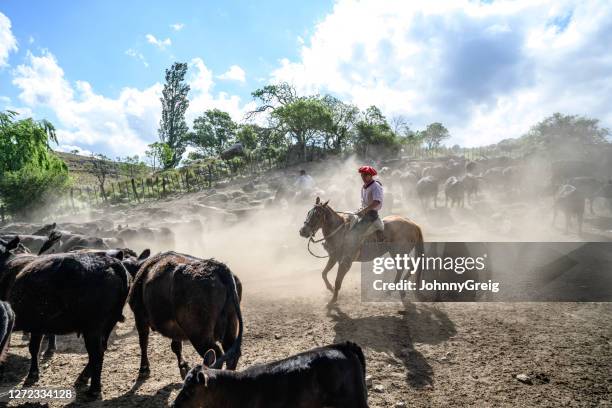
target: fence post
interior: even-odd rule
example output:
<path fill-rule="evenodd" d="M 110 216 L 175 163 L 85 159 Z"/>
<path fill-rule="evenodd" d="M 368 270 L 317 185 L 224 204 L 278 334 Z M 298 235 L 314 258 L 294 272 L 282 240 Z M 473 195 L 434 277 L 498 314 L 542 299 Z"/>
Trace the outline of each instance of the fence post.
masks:
<path fill-rule="evenodd" d="M 163 196 L 167 195 L 166 194 L 166 178 L 164 175 L 162 178 L 162 182 Z"/>
<path fill-rule="evenodd" d="M 75 209 L 74 198 L 74 191 L 72 187 L 70 190 L 70 197 L 72 209 L 73 213 L 77 211 Z"/>
<path fill-rule="evenodd" d="M 139 197 L 137 193 L 136 186 L 134 178 L 132 178 L 131 181 L 132 188 L 136 201 L 140 203 L 140 201 Z"/>
<path fill-rule="evenodd" d="M 4 205 L 0 205 L 0 219 L 2 224 L 4 224 L 5 220 L 5 209 Z"/>

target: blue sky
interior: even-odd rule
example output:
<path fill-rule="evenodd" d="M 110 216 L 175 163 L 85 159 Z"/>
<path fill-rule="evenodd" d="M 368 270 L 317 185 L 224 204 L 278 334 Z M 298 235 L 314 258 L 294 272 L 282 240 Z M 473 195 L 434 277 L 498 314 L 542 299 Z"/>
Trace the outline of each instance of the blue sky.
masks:
<path fill-rule="evenodd" d="M 141 153 L 156 137 L 163 72 L 173 61 L 189 62 L 190 106 L 188 122 L 204 110 L 215 107 L 229 111 L 239 121 L 252 105 L 250 91 L 268 82 L 289 81 L 302 93 L 331 93 L 363 108 L 376 103 L 388 117 L 403 116 L 416 129 L 434 121 L 442 121 L 452 133 L 451 143 L 476 146 L 523 134 L 533 123 L 556 111 L 593 116 L 611 127 L 612 63 L 605 45 L 612 42 L 612 4 L 599 1 L 494 1 L 442 0 L 425 2 L 350 0 L 293 2 L 277 1 L 255 2 L 178 1 L 174 2 L 114 1 L 53 1 L 0 0 L 0 110 L 9 108 L 37 118 L 50 118 L 57 126 L 61 149 L 103 152 L 111 156 Z"/>

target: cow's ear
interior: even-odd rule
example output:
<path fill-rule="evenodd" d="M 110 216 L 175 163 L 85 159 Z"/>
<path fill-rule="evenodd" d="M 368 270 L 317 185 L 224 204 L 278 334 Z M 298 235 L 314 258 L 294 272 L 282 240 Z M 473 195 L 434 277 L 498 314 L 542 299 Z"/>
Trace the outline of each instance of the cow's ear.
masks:
<path fill-rule="evenodd" d="M 213 367 L 216 361 L 216 354 L 214 350 L 213 349 L 209 349 L 205 354 L 203 360 L 203 365 L 206 367 Z"/>
<path fill-rule="evenodd" d="M 122 250 L 118 250 L 113 256 L 114 257 L 120 261 L 122 261 L 124 258 L 124 252 Z"/>
<path fill-rule="evenodd" d="M 144 249 L 140 255 L 139 254 L 138 260 L 141 261 L 146 259 L 150 256 L 151 252 L 150 249 Z"/>
<path fill-rule="evenodd" d="M 320 198 L 321 197 L 317 196 L 315 201 L 315 205 L 316 203 L 317 205 L 320 204 L 321 200 L 320 202 Z"/>
<path fill-rule="evenodd" d="M 208 376 L 202 371 L 204 370 L 199 370 L 196 376 L 197 382 L 199 384 L 203 384 L 206 388 L 208 385 Z"/>
<path fill-rule="evenodd" d="M 327 200 L 326 202 L 321 205 L 326 206 L 327 206 L 330 200 Z"/>

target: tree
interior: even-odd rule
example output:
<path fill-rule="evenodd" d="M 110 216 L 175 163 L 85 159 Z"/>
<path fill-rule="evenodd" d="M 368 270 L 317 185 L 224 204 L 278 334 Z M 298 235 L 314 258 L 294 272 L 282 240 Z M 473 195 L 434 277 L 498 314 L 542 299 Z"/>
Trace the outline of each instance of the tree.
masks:
<path fill-rule="evenodd" d="M 342 102 L 342 101 L 330 95 L 326 95 L 323 99 L 323 103 L 325 103 L 331 112 L 331 125 L 328 130 L 329 138 L 326 142 L 335 152 L 339 153 L 346 145 L 349 142 L 351 133 L 359 117 L 359 110 L 356 106 Z"/>
<path fill-rule="evenodd" d="M 532 127 L 522 139 L 525 148 L 531 151 L 538 150 L 545 152 L 553 158 L 565 158 L 584 159 L 591 153 L 598 150 L 602 145 L 607 144 L 610 136 L 609 129 L 600 127 L 599 120 L 576 115 L 566 115 L 559 113 L 555 113 Z"/>
<path fill-rule="evenodd" d="M 444 140 L 450 138 L 450 135 L 448 131 L 440 122 L 435 122 L 428 125 L 426 129 L 420 134 L 427 148 L 427 149 L 431 149 L 438 148 Z"/>
<path fill-rule="evenodd" d="M 204 111 L 204 114 L 195 119 L 193 125 L 193 131 L 189 137 L 189 141 L 192 146 L 198 149 L 203 156 L 209 156 L 218 155 L 234 141 L 237 126 L 228 113 L 217 109 Z"/>
<path fill-rule="evenodd" d="M 138 155 L 133 155 L 135 156 L 117 157 L 117 161 L 121 170 L 123 174 L 125 174 L 130 178 L 136 178 L 146 173 L 147 172 L 147 168 L 145 163 L 141 161 Z"/>
<path fill-rule="evenodd" d="M 46 120 L 35 121 L 30 118 L 16 121 L 17 113 L 9 111 L 0 114 L 0 199 L 10 213 L 17 217 L 26 218 L 33 214 L 35 210 L 51 205 L 56 202 L 58 197 L 68 188 L 71 182 L 66 164 L 51 151 L 50 143 L 57 143 L 54 126 Z"/>
<path fill-rule="evenodd" d="M 283 82 L 279 84 L 267 85 L 252 92 L 252 97 L 259 102 L 259 106 L 252 111 L 247 113 L 247 119 L 250 119 L 256 115 L 262 113 L 272 110 L 280 106 L 283 106 L 293 102 L 298 98 L 295 88 L 286 82 Z"/>
<path fill-rule="evenodd" d="M 104 201 L 107 202 L 107 197 L 105 189 L 105 184 L 107 177 L 112 173 L 113 167 L 112 163 L 108 157 L 102 154 L 96 154 L 92 153 L 90 157 L 91 158 L 90 165 L 90 170 L 97 180 L 103 197 Z"/>
<path fill-rule="evenodd" d="M 314 139 L 317 135 L 322 136 L 327 130 L 331 128 L 332 120 L 332 115 L 329 107 L 318 98 L 314 97 L 301 97 L 291 102 L 276 108 L 271 113 L 271 117 L 274 123 L 274 127 L 288 136 L 290 140 L 294 139 L 296 143 L 301 160 L 306 160 L 306 147 L 309 142 L 314 142 Z"/>
<path fill-rule="evenodd" d="M 168 168 L 172 166 L 169 163 L 173 160 L 173 153 L 169 146 L 165 143 L 161 142 L 155 142 L 148 145 L 149 149 L 145 153 L 149 160 L 154 171 L 163 168 Z"/>
<path fill-rule="evenodd" d="M 187 97 L 190 87 L 185 82 L 185 76 L 188 68 L 186 63 L 175 62 L 170 69 L 166 69 L 165 78 L 166 82 L 160 100 L 162 104 L 162 117 L 160 121 L 160 126 L 158 131 L 161 142 L 165 143 L 170 149 L 172 153 L 171 159 L 163 162 L 165 168 L 177 167 L 185 151 L 186 140 L 189 130 L 185 120 L 185 113 L 189 105 Z"/>
<path fill-rule="evenodd" d="M 258 126 L 251 124 L 244 124 L 239 126 L 236 135 L 236 140 L 242 144 L 246 149 L 250 150 L 254 150 L 257 148 L 260 141 L 260 131 Z"/>
<path fill-rule="evenodd" d="M 399 148 L 399 141 L 381 111 L 375 106 L 371 106 L 365 111 L 361 120 L 356 125 L 356 132 L 354 138 L 355 150 L 362 155 L 367 155 L 369 146 L 377 150 L 381 150 L 385 153 L 396 152 Z"/>

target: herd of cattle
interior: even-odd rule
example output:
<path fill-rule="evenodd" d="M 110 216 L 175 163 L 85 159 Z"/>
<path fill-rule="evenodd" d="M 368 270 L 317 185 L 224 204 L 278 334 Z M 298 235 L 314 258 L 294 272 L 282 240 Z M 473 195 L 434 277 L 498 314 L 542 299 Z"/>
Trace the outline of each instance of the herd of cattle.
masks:
<path fill-rule="evenodd" d="M 400 195 L 405 202 L 415 199 L 419 200 L 423 209 L 427 210 L 438 206 L 438 197 L 443 194 L 445 207 L 462 207 L 483 192 L 499 195 L 505 199 L 536 198 L 552 197 L 554 206 L 553 224 L 558 210 L 566 216 L 566 230 L 572 217 L 578 220 L 578 230 L 581 231 L 586 204 L 593 214 L 593 202 L 598 198 L 604 198 L 612 210 L 612 168 L 599 168 L 593 163 L 574 161 L 561 161 L 546 165 L 542 162 L 535 163 L 507 157 L 501 157 L 471 161 L 456 157 L 452 157 L 429 162 L 423 161 L 393 161 L 385 163 L 380 172 L 381 179 L 390 183 L 390 189 Z"/>
<path fill-rule="evenodd" d="M 48 353 L 55 349 L 55 336 L 73 333 L 83 337 L 89 361 L 76 380 L 75 387 L 90 385 L 83 398 L 99 398 L 101 394 L 101 375 L 104 356 L 110 336 L 117 323 L 124 320 L 124 305 L 128 303 L 134 315 L 141 353 L 139 376 L 145 379 L 149 372 L 148 339 L 151 329 L 171 339 L 171 349 L 176 355 L 183 386 L 173 405 L 179 407 L 203 406 L 246 407 L 283 407 L 290 406 L 313 407 L 367 407 L 364 354 L 359 346 L 349 342 L 321 347 L 272 363 L 253 366 L 239 372 L 235 371 L 240 357 L 244 330 L 241 309 L 242 285 L 238 277 L 224 264 L 213 259 L 203 259 L 170 251 L 152 255 L 147 248 L 139 254 L 125 247 L 134 240 L 142 238 L 167 242 L 173 238 L 170 229 L 117 229 L 112 238 L 96 238 L 87 234 L 113 228 L 104 221 L 83 224 L 35 225 L 21 223 L 10 224 L 0 229 L 0 362 L 4 366 L 12 330 L 29 333 L 30 369 L 23 386 L 33 385 L 39 378 L 38 358 L 43 336 L 49 339 Z M 182 343 L 187 339 L 203 359 L 203 363 L 191 369 L 182 356 Z"/>

